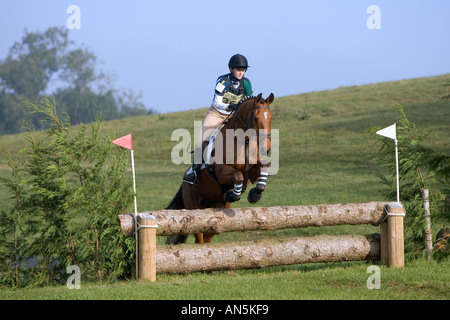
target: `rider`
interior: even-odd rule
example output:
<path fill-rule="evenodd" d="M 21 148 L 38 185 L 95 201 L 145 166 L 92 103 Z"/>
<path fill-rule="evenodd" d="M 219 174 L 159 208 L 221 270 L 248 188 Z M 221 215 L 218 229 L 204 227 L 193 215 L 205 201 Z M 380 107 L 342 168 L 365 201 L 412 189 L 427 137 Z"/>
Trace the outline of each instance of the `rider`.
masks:
<path fill-rule="evenodd" d="M 195 147 L 196 151 L 193 154 L 202 154 L 203 148 L 208 142 L 215 129 L 233 112 L 237 109 L 240 101 L 245 97 L 253 94 L 251 83 L 244 75 L 248 67 L 248 61 L 242 54 L 235 54 L 230 59 L 228 65 L 230 73 L 220 76 L 216 82 L 214 97 L 212 101 L 212 105 L 208 111 L 202 125 L 202 133 L 199 137 Z M 194 156 L 194 163 L 187 171 L 182 181 L 192 184 L 196 184 L 198 175 L 203 161 L 198 161 Z"/>

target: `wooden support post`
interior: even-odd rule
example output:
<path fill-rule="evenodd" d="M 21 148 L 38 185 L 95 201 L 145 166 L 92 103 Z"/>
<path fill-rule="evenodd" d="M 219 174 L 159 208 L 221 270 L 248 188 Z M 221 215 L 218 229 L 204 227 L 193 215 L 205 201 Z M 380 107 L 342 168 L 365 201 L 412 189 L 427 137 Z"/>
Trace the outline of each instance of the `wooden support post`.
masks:
<path fill-rule="evenodd" d="M 404 266 L 404 232 L 403 221 L 405 213 L 402 204 L 398 203 L 390 203 L 386 205 L 387 219 L 387 257 L 389 266 L 403 268 Z M 383 252 L 381 255 L 383 256 Z"/>
<path fill-rule="evenodd" d="M 425 211 L 425 220 L 427 225 L 426 228 L 425 236 L 427 252 L 427 261 L 430 262 L 432 261 L 433 245 L 431 226 L 430 208 L 429 197 L 429 191 L 428 189 L 424 189 L 421 191 L 421 195 L 423 203 L 423 207 Z"/>
<path fill-rule="evenodd" d="M 381 263 L 385 265 L 389 265 L 389 259 L 388 238 L 388 230 L 387 215 L 386 218 L 380 225 L 380 232 L 381 236 L 380 243 L 380 259 Z"/>
<path fill-rule="evenodd" d="M 149 280 L 153 282 L 156 281 L 156 230 L 157 226 L 155 217 L 145 213 L 142 213 L 138 215 L 139 234 L 138 235 L 139 242 L 138 263 L 138 268 L 139 272 L 138 279 L 142 279 Z"/>

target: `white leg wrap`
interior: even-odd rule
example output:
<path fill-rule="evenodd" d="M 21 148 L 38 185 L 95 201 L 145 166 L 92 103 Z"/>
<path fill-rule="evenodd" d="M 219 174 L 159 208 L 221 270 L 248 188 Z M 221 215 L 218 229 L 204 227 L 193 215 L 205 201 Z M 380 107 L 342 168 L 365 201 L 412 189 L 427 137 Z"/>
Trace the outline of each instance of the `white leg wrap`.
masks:
<path fill-rule="evenodd" d="M 260 184 L 265 186 L 269 175 L 267 172 L 261 172 L 257 184 Z"/>
<path fill-rule="evenodd" d="M 240 196 L 242 191 L 243 184 L 242 183 L 240 184 L 234 184 L 234 186 L 233 193 L 238 196 Z"/>

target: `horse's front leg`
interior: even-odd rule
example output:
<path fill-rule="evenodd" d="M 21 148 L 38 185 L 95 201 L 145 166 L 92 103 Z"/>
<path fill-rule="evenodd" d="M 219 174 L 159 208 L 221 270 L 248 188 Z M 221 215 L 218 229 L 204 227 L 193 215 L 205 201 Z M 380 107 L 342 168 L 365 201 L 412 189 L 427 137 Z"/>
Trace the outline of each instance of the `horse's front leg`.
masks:
<path fill-rule="evenodd" d="M 234 202 L 240 200 L 241 195 L 242 191 L 244 178 L 242 172 L 230 166 L 224 165 L 219 167 L 216 173 L 218 180 L 219 184 L 233 184 L 233 188 L 225 192 L 224 197 L 225 202 Z"/>
<path fill-rule="evenodd" d="M 225 192 L 224 196 L 224 200 L 228 202 L 234 202 L 240 200 L 243 187 L 243 183 L 244 179 L 242 174 L 240 171 L 236 170 L 233 176 L 233 189 L 231 189 Z"/>
<path fill-rule="evenodd" d="M 253 204 L 257 202 L 261 199 L 262 195 L 262 192 L 264 192 L 269 174 L 269 171 L 270 167 L 268 166 L 266 167 L 261 167 L 261 169 L 260 173 L 256 187 L 252 188 L 249 193 L 248 196 L 248 201 Z"/>

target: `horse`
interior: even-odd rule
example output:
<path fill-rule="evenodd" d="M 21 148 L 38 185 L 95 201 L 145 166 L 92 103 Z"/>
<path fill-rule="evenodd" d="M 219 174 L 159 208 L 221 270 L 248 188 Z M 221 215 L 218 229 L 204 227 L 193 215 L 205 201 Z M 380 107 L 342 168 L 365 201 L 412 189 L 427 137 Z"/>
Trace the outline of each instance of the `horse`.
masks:
<path fill-rule="evenodd" d="M 178 191 L 166 209 L 193 209 L 216 208 L 230 208 L 231 203 L 240 200 L 242 193 L 246 190 L 248 183 L 257 184 L 248 194 L 248 201 L 253 204 L 261 199 L 269 173 L 270 164 L 264 162 L 262 157 L 270 151 L 271 145 L 271 138 L 270 133 L 273 116 L 269 106 L 275 99 L 272 92 L 265 100 L 260 93 L 257 97 L 249 97 L 241 101 L 236 111 L 225 120 L 221 127 L 217 138 L 213 142 L 211 155 L 215 160 L 200 171 L 195 185 L 183 182 Z M 186 243 L 187 235 L 169 235 L 166 240 L 166 244 Z M 196 243 L 210 243 L 214 235 L 209 233 L 194 234 Z M 230 151 L 234 152 L 230 156 Z"/>

